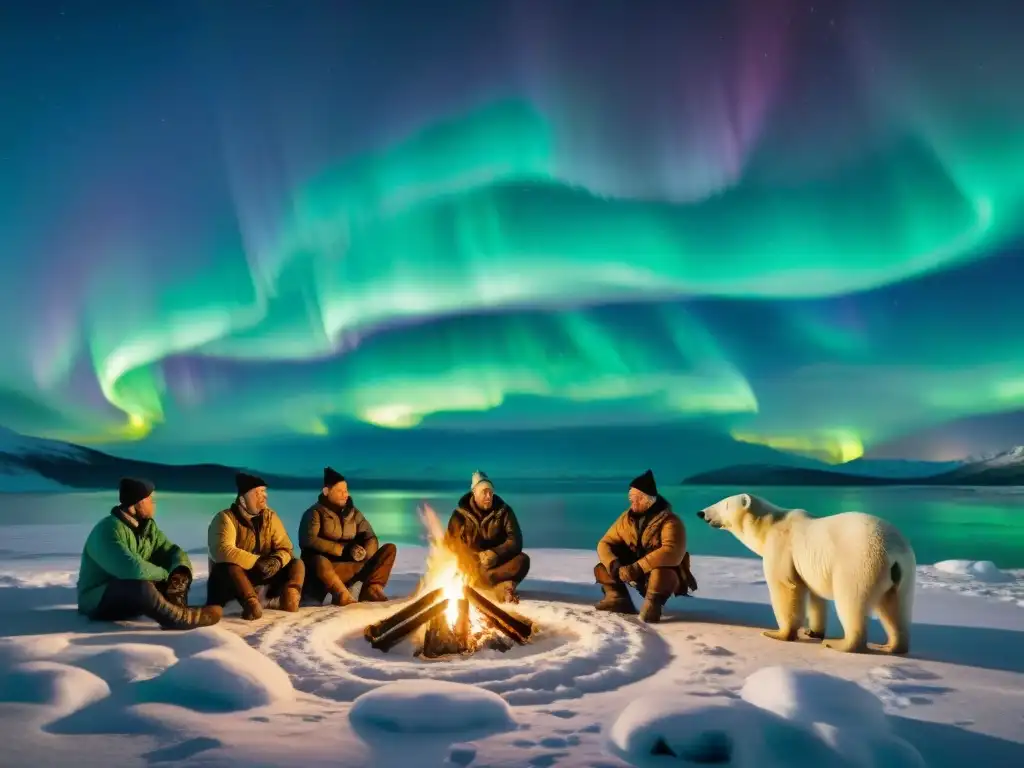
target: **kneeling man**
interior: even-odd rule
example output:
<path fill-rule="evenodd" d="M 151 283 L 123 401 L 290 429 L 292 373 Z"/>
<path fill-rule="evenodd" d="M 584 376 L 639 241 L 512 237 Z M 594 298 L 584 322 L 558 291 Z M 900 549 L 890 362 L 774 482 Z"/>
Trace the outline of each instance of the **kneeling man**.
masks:
<path fill-rule="evenodd" d="M 223 606 L 234 599 L 242 606 L 242 619 L 252 620 L 261 618 L 263 609 L 255 587 L 266 586 L 266 599 L 278 597 L 280 609 L 289 612 L 297 612 L 304 578 L 304 564 L 293 556 L 293 546 L 279 517 L 267 504 L 266 483 L 259 477 L 241 472 L 236 475 L 236 499 L 230 508 L 218 512 L 209 526 L 208 539 L 210 566 L 207 604 Z"/>
<path fill-rule="evenodd" d="M 461 498 L 448 523 L 447 536 L 449 544 L 457 553 L 469 552 L 462 567 L 468 568 L 473 575 L 471 582 L 494 588 L 500 601 L 519 603 L 517 588 L 529 572 L 530 560 L 524 552 L 522 532 L 513 509 L 494 493 L 494 486 L 485 472 L 477 471 L 472 475 L 471 490 Z"/>
<path fill-rule="evenodd" d="M 360 581 L 359 601 L 383 602 L 388 599 L 384 591 L 398 552 L 394 544 L 388 543 L 381 546 L 373 528 L 353 502 L 345 478 L 331 467 L 324 467 L 322 491 L 316 503 L 306 510 L 300 523 L 299 538 L 302 557 L 308 573 L 302 593 L 306 599 L 321 605 L 327 593 L 331 595 L 333 605 L 343 606 L 356 602 L 348 589 Z"/>
<path fill-rule="evenodd" d="M 690 571 L 684 524 L 658 492 L 652 471 L 648 470 L 631 482 L 628 495 L 630 506 L 612 525 L 597 545 L 600 562 L 594 571 L 597 582 L 603 587 L 605 597 L 595 606 L 599 610 L 633 614 L 637 613 L 626 587 L 631 583 L 645 597 L 639 618 L 648 624 L 660 621 L 663 605 L 672 595 L 686 595 L 688 590 L 697 590 L 697 585 Z"/>
<path fill-rule="evenodd" d="M 187 599 L 192 579 L 192 565 L 184 550 L 169 540 L 153 519 L 156 509 L 153 484 L 147 480 L 126 478 L 120 481 L 118 505 L 92 529 L 85 543 L 77 586 L 79 612 L 93 619 L 107 621 L 125 620 L 143 615 L 153 619 L 164 629 L 183 630 L 216 624 L 221 617 L 221 610 L 215 607 L 193 608 L 188 606 Z"/>

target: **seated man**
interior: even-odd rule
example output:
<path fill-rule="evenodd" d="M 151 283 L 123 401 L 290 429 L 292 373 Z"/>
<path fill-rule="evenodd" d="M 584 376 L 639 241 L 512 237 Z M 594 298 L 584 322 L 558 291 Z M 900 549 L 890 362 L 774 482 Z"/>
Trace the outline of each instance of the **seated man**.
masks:
<path fill-rule="evenodd" d="M 484 472 L 478 471 L 472 475 L 471 491 L 463 496 L 451 516 L 447 529 L 447 544 L 459 554 L 468 553 L 469 557 L 462 557 L 464 567 L 470 569 L 473 575 L 471 583 L 494 587 L 499 601 L 518 603 L 517 587 L 527 575 L 530 563 L 529 557 L 522 551 L 523 543 L 522 533 L 514 512 L 494 491 L 493 484 Z"/>
<path fill-rule="evenodd" d="M 187 598 L 192 579 L 192 567 L 185 550 L 170 542 L 153 519 L 156 509 L 153 484 L 145 479 L 122 478 L 119 489 L 119 503 L 108 516 L 96 524 L 87 538 L 83 552 L 77 586 L 79 612 L 95 620 L 112 621 L 129 619 L 144 615 L 154 620 L 165 630 L 183 630 L 216 624 L 221 619 L 221 609 L 213 607 L 198 608 L 188 607 Z"/>
<path fill-rule="evenodd" d="M 688 590 L 697 590 L 697 584 L 690 572 L 684 525 L 666 500 L 658 493 L 653 473 L 649 470 L 631 482 L 628 495 L 630 506 L 612 525 L 597 545 L 600 562 L 594 571 L 597 582 L 603 587 L 605 597 L 595 606 L 599 610 L 635 614 L 635 610 L 626 585 L 631 583 L 645 597 L 639 618 L 648 624 L 660 621 L 663 605 L 671 595 L 686 595 Z"/>
<path fill-rule="evenodd" d="M 305 511 L 300 524 L 299 539 L 302 557 L 308 574 L 303 589 L 304 598 L 320 605 L 327 594 L 331 594 L 333 605 L 344 606 L 355 602 L 348 588 L 358 582 L 362 584 L 358 601 L 382 602 L 388 599 L 383 590 L 387 583 L 397 554 L 396 545 L 389 543 L 380 546 L 372 526 L 354 505 L 345 478 L 331 467 L 325 467 L 323 475 L 323 486 L 317 502 Z"/>
<path fill-rule="evenodd" d="M 207 604 L 223 606 L 234 598 L 242 606 L 242 619 L 253 620 L 262 617 L 262 606 L 255 587 L 265 586 L 267 600 L 278 596 L 281 611 L 297 612 L 304 578 L 304 564 L 293 556 L 293 546 L 280 519 L 267 504 L 266 483 L 259 477 L 241 472 L 236 475 L 236 499 L 230 508 L 217 513 L 209 527 L 208 538 L 210 565 Z"/>

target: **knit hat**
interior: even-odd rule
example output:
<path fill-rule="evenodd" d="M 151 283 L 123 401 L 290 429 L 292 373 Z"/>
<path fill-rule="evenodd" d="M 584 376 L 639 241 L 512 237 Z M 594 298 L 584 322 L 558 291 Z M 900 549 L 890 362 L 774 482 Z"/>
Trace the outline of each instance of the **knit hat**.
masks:
<path fill-rule="evenodd" d="M 266 487 L 267 484 L 261 477 L 243 472 L 238 472 L 235 477 L 235 482 L 238 496 L 241 496 L 253 489 L 261 487 Z"/>
<path fill-rule="evenodd" d="M 345 477 L 331 467 L 328 466 L 323 469 L 323 487 L 330 489 L 331 488 L 338 483 L 345 482 Z"/>
<path fill-rule="evenodd" d="M 481 470 L 478 470 L 473 473 L 471 483 L 471 492 L 475 490 L 480 484 L 486 484 L 493 489 L 493 483 L 485 472 Z"/>
<path fill-rule="evenodd" d="M 634 488 L 649 496 L 657 496 L 658 494 L 656 483 L 652 470 L 648 469 L 646 472 L 635 478 L 630 482 L 630 488 Z"/>
<path fill-rule="evenodd" d="M 125 477 L 120 480 L 119 487 L 119 503 L 121 507 L 126 508 L 138 503 L 151 495 L 155 489 L 154 483 L 146 479 Z"/>

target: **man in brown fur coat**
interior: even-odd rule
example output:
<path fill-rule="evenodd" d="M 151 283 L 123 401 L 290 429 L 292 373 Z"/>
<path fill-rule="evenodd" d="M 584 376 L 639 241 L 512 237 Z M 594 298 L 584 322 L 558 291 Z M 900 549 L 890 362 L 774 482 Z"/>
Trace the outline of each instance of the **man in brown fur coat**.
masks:
<path fill-rule="evenodd" d="M 639 618 L 648 624 L 660 621 L 663 605 L 672 595 L 684 595 L 698 587 L 690 571 L 685 529 L 681 519 L 673 512 L 669 503 L 658 492 L 652 471 L 648 470 L 631 482 L 628 497 L 631 506 L 618 517 L 599 542 L 597 548 L 600 561 L 594 571 L 596 579 L 604 591 L 604 597 L 595 607 L 600 610 L 631 614 L 637 613 L 626 586 L 633 585 L 645 597 Z"/>
<path fill-rule="evenodd" d="M 353 502 L 345 477 L 329 466 L 324 468 L 323 485 L 319 499 L 303 514 L 299 530 L 299 540 L 303 560 L 306 564 L 307 574 L 303 592 L 304 599 L 320 605 L 327 594 L 332 595 L 332 605 L 344 606 L 356 602 L 348 588 L 360 582 L 359 601 L 382 602 L 388 599 L 384 591 L 397 555 L 397 547 L 390 543 L 380 544 L 372 526 Z"/>

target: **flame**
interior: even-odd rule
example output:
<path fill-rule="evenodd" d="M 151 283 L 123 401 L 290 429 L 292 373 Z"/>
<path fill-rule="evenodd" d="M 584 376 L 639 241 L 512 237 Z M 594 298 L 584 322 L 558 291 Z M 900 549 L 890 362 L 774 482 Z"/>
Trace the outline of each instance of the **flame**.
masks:
<path fill-rule="evenodd" d="M 458 618 L 458 601 L 464 599 L 464 588 L 467 583 L 466 575 L 460 567 L 458 555 L 447 546 L 445 539 L 445 531 L 435 511 L 428 504 L 422 504 L 418 510 L 420 519 L 427 531 L 429 548 L 425 573 L 421 586 L 421 592 L 443 589 L 442 597 L 449 600 L 445 613 L 449 626 L 454 629 Z M 470 619 L 471 631 L 475 633 L 484 631 L 485 627 L 479 612 L 470 605 Z"/>

